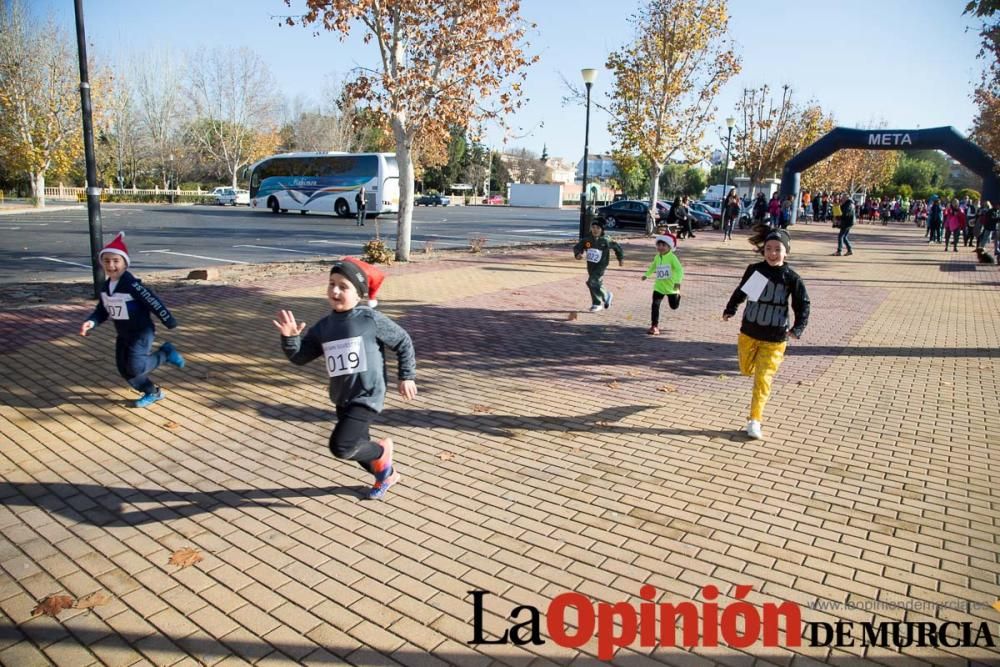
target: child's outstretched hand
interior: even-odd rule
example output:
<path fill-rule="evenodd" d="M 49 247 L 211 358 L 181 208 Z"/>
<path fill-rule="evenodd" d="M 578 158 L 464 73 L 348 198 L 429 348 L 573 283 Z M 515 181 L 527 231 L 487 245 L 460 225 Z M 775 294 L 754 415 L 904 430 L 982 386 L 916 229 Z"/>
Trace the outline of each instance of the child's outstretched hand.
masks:
<path fill-rule="evenodd" d="M 411 400 L 416 397 L 418 392 L 416 383 L 412 380 L 404 380 L 399 383 L 399 394 L 406 400 Z"/>
<path fill-rule="evenodd" d="M 81 336 L 87 336 L 90 330 L 94 329 L 95 323 L 91 320 L 87 320 L 82 324 L 79 332 Z"/>
<path fill-rule="evenodd" d="M 732 316 L 728 314 L 724 313 L 722 316 L 722 320 L 724 321 L 728 321 Z"/>
<path fill-rule="evenodd" d="M 289 337 L 300 335 L 306 326 L 305 322 L 296 322 L 294 315 L 291 311 L 285 310 L 281 310 L 278 315 L 278 320 L 272 320 L 273 324 L 278 328 L 282 336 Z"/>

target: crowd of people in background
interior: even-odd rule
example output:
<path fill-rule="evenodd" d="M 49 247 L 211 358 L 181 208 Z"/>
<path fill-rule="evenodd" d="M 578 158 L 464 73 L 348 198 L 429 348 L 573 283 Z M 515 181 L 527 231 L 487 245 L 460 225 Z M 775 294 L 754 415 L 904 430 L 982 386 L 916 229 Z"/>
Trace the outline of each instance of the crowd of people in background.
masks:
<path fill-rule="evenodd" d="M 928 244 L 943 243 L 946 251 L 958 252 L 959 243 L 981 254 L 993 252 L 993 257 L 1000 258 L 1000 210 L 992 202 L 973 197 L 955 198 L 947 201 L 936 195 L 925 199 L 900 196 L 868 197 L 858 204 L 849 193 L 813 192 L 807 190 L 802 193 L 800 204 L 796 213 L 797 220 L 807 224 L 811 222 L 830 222 L 839 229 L 837 255 L 854 254 L 849 237 L 850 230 L 856 222 L 887 225 L 891 222 L 904 223 L 911 221 L 924 229 Z M 722 208 L 723 241 L 731 239 L 732 229 L 741 215 L 746 215 L 754 225 L 765 225 L 773 229 L 786 229 L 792 222 L 793 198 L 787 195 L 783 200 L 776 192 L 769 198 L 760 191 L 752 201 L 746 194 L 741 199 L 733 188 L 724 200 Z"/>

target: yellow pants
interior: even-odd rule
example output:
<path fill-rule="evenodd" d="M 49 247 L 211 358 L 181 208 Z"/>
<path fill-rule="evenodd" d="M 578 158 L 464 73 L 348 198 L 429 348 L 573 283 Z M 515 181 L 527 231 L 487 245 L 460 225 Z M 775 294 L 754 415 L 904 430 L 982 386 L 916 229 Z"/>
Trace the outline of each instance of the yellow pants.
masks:
<path fill-rule="evenodd" d="M 761 341 L 740 332 L 738 340 L 738 352 L 739 366 L 741 374 L 754 377 L 754 382 L 749 420 L 761 421 L 764 407 L 770 394 L 772 381 L 783 359 L 787 342 L 778 343 Z"/>

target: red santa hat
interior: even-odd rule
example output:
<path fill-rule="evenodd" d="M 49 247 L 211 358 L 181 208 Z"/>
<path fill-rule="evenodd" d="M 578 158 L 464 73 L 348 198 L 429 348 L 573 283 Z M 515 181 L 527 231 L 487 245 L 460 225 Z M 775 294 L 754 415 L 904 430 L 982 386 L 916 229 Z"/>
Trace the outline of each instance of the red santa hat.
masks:
<path fill-rule="evenodd" d="M 357 258 L 351 257 L 344 257 L 343 261 L 352 263 L 360 269 L 366 278 L 367 286 L 367 294 L 362 294 L 362 296 L 367 296 L 369 306 L 373 308 L 377 306 L 378 302 L 376 295 L 385 278 L 384 273 L 374 266 Z"/>
<path fill-rule="evenodd" d="M 124 241 L 124 232 L 119 232 L 112 241 L 107 244 L 99 253 L 98 258 L 100 259 L 103 254 L 109 253 L 118 255 L 124 258 L 126 267 L 130 265 L 130 260 L 127 248 Z"/>
<path fill-rule="evenodd" d="M 666 244 L 669 249 L 672 250 L 676 248 L 677 244 L 677 237 L 669 233 L 664 234 L 656 236 L 654 240 L 658 243 L 662 242 Z"/>

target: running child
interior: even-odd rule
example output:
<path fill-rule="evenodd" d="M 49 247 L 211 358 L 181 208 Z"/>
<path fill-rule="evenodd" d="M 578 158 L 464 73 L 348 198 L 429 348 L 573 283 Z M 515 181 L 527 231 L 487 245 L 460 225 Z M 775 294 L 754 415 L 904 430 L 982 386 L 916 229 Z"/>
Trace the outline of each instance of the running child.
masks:
<path fill-rule="evenodd" d="M 643 282 L 655 274 L 656 278 L 653 289 L 651 312 L 651 325 L 647 333 L 651 335 L 659 335 L 661 331 L 658 327 L 660 308 L 663 298 L 667 298 L 670 309 L 675 310 L 679 307 L 680 299 L 680 289 L 683 276 L 683 268 L 674 251 L 677 244 L 677 238 L 671 234 L 656 236 L 656 255 L 642 278 Z"/>
<path fill-rule="evenodd" d="M 765 228 L 749 240 L 764 254 L 764 261 L 749 265 L 723 311 L 723 320 L 730 320 L 743 300 L 750 299 L 744 310 L 738 341 L 739 366 L 741 374 L 755 377 L 746 434 L 753 439 L 762 439 L 762 417 L 764 407 L 770 394 L 772 381 L 783 359 L 789 334 L 796 339 L 800 338 L 808 322 L 810 303 L 804 283 L 796 272 L 784 262 L 790 250 L 790 240 L 788 234 L 782 230 L 768 232 Z M 794 325 L 789 320 L 789 298 L 794 315 Z"/>
<path fill-rule="evenodd" d="M 370 424 L 383 409 L 387 382 L 383 349 L 387 347 L 396 353 L 398 364 L 399 392 L 406 401 L 417 396 L 414 347 L 407 332 L 387 317 L 361 301 L 372 297 L 372 285 L 381 283 L 381 272 L 359 260 L 345 258 L 334 263 L 329 275 L 327 296 L 332 312 L 314 325 L 302 336 L 306 323 L 296 321 L 292 311 L 282 310 L 273 322 L 280 332 L 282 348 L 291 363 L 302 365 L 322 356 L 329 376 L 329 396 L 336 409 L 337 423 L 329 438 L 329 448 L 336 458 L 355 461 L 365 470 L 374 475 L 374 483 L 368 494 L 368 499 L 382 499 L 392 485 L 401 480 L 393 462 L 393 441 L 389 437 L 374 442 L 369 435 Z"/>
<path fill-rule="evenodd" d="M 613 300 L 613 293 L 603 288 L 603 277 L 610 260 L 610 251 L 614 252 L 617 258 L 619 266 L 623 266 L 623 250 L 618 243 L 604 236 L 604 220 L 596 219 L 591 225 L 591 235 L 579 241 L 573 248 L 574 256 L 578 260 L 586 256 L 587 263 L 588 277 L 586 284 L 590 292 L 592 303 L 589 312 L 597 312 L 602 308 L 609 308 Z"/>
<path fill-rule="evenodd" d="M 155 353 L 150 353 L 155 336 L 155 326 L 149 314 L 154 313 L 168 329 L 177 328 L 177 321 L 156 294 L 126 269 L 131 262 L 124 240 L 124 232 L 120 233 L 102 249 L 98 256 L 107 277 L 102 287 L 97 306 L 80 328 L 80 335 L 85 336 L 94 328 L 110 318 L 114 323 L 116 330 L 116 366 L 121 376 L 142 395 L 134 404 L 136 408 L 145 408 L 164 398 L 164 392 L 149 379 L 149 374 L 165 362 L 182 369 L 186 363 L 183 357 L 170 342 L 164 342 Z"/>

